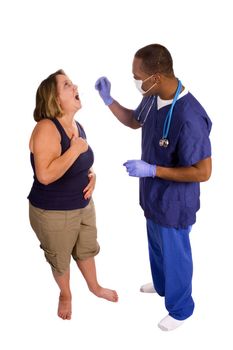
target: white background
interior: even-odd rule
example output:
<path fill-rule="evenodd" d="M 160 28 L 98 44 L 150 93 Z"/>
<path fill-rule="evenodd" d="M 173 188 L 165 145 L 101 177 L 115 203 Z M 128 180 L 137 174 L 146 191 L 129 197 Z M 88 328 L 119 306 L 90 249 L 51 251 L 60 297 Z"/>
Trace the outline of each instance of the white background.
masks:
<path fill-rule="evenodd" d="M 149 1 L 66 0 L 46 1 L 8 0 L 0 4 L 0 50 L 1 70 L 0 74 L 1 122 L 0 140 L 1 162 L 1 281 L 0 298 L 1 312 L 0 349 L 53 349 L 76 348 L 84 350 L 95 349 L 184 349 L 213 348 L 232 349 L 231 319 L 233 305 L 232 298 L 232 205 L 230 201 L 232 197 L 232 144 L 231 140 L 232 128 L 232 19 L 229 1 Z M 158 321 L 167 314 L 162 299 L 155 295 L 143 295 L 138 291 L 141 284 L 150 281 L 150 274 L 146 238 L 145 219 L 138 203 L 138 180 L 127 176 L 122 164 L 126 159 L 140 158 L 140 130 L 130 130 L 115 120 L 94 89 L 94 83 L 99 76 L 106 75 L 112 83 L 112 96 L 125 106 L 135 109 L 141 98 L 133 83 L 131 67 L 134 54 L 139 48 L 151 43 L 161 43 L 169 49 L 173 57 L 175 73 L 204 106 L 213 122 L 211 137 L 213 149 L 213 174 L 209 182 L 202 184 L 202 206 L 191 234 L 194 264 L 193 293 L 196 304 L 195 314 L 179 329 L 170 333 L 161 332 L 157 327 Z M 94 198 L 96 204 L 98 231 L 101 252 L 96 259 L 99 281 L 104 286 L 117 289 L 120 303 L 114 304 L 97 298 L 90 294 L 80 273 L 72 261 L 73 319 L 69 322 L 60 320 L 56 315 L 58 291 L 28 220 L 28 204 L 26 199 L 32 183 L 32 172 L 29 161 L 28 140 L 34 124 L 32 114 L 34 107 L 36 90 L 42 79 L 62 67 L 74 82 L 78 83 L 83 107 L 76 117 L 84 126 L 90 143 L 95 153 L 95 170 L 97 174 L 97 183 Z"/>

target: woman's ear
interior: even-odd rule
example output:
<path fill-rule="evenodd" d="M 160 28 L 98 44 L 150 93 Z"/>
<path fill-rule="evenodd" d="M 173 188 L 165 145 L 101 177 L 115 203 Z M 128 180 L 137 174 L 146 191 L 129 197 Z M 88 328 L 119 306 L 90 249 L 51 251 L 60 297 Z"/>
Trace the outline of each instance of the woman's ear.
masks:
<path fill-rule="evenodd" d="M 59 96 L 56 96 L 55 99 L 58 105 L 61 107 L 61 104 Z"/>

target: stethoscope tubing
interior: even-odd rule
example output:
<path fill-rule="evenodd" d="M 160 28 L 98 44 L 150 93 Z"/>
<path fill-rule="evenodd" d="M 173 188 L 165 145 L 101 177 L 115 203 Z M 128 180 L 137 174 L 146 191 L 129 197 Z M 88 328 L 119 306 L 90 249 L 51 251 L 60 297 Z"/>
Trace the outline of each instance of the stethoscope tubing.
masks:
<path fill-rule="evenodd" d="M 178 86 L 171 106 L 167 114 L 164 122 L 162 138 L 159 142 L 159 145 L 163 147 L 167 147 L 169 144 L 169 142 L 167 138 L 169 133 L 172 116 L 173 110 L 176 102 L 182 89 L 182 84 L 180 80 L 178 80 Z M 139 121 L 142 114 L 145 109 L 148 105 L 151 100 L 151 103 L 148 109 L 144 119 L 141 123 L 140 121 L 141 126 L 143 126 L 144 125 L 151 110 L 154 104 L 156 97 L 157 96 L 152 96 L 152 99 L 148 99 L 148 100 L 142 108 L 137 118 L 138 122 Z"/>

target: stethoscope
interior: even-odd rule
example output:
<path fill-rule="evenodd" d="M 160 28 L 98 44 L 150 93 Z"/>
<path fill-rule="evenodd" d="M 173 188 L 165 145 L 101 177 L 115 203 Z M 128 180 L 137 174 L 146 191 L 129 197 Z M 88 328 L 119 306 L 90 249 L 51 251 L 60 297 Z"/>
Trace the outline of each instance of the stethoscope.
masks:
<path fill-rule="evenodd" d="M 150 96 L 143 107 L 142 108 L 137 118 L 137 119 L 140 123 L 142 127 L 144 125 L 151 110 L 155 101 L 156 97 L 157 96 Z M 146 105 L 147 107 L 150 101 L 151 103 L 143 120 L 141 121 L 140 122 L 140 118 L 142 114 L 146 107 Z"/>
<path fill-rule="evenodd" d="M 175 104 L 182 89 L 182 84 L 180 80 L 178 80 L 178 86 L 173 100 L 170 108 L 167 114 L 164 122 L 163 131 L 162 137 L 159 142 L 159 146 L 164 148 L 168 147 L 169 143 L 168 136 L 169 131 L 172 117 L 172 114 Z M 152 108 L 156 98 L 156 96 L 153 96 L 152 99 L 148 99 L 148 100 L 143 107 L 138 116 L 137 119 L 138 121 L 140 118 L 140 117 L 145 109 L 148 105 L 151 100 L 151 103 L 148 109 L 144 119 L 142 122 L 140 122 L 142 126 L 144 125 L 149 114 Z"/>

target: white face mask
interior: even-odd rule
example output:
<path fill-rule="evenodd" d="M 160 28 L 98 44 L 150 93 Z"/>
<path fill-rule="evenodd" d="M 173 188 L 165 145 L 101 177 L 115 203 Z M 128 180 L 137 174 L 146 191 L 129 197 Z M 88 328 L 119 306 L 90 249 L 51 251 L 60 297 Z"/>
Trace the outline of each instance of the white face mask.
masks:
<path fill-rule="evenodd" d="M 136 87 L 141 94 L 144 94 L 145 92 L 142 88 L 143 81 L 142 80 L 138 80 L 134 79 L 134 80 Z"/>
<path fill-rule="evenodd" d="M 144 95 L 145 94 L 151 90 L 157 83 L 153 84 L 149 89 L 145 91 L 146 90 L 143 90 L 142 86 L 144 82 L 151 78 L 154 75 L 152 75 L 150 76 L 144 80 L 140 80 L 134 79 L 135 84 L 137 89 L 138 89 L 140 93 Z"/>

